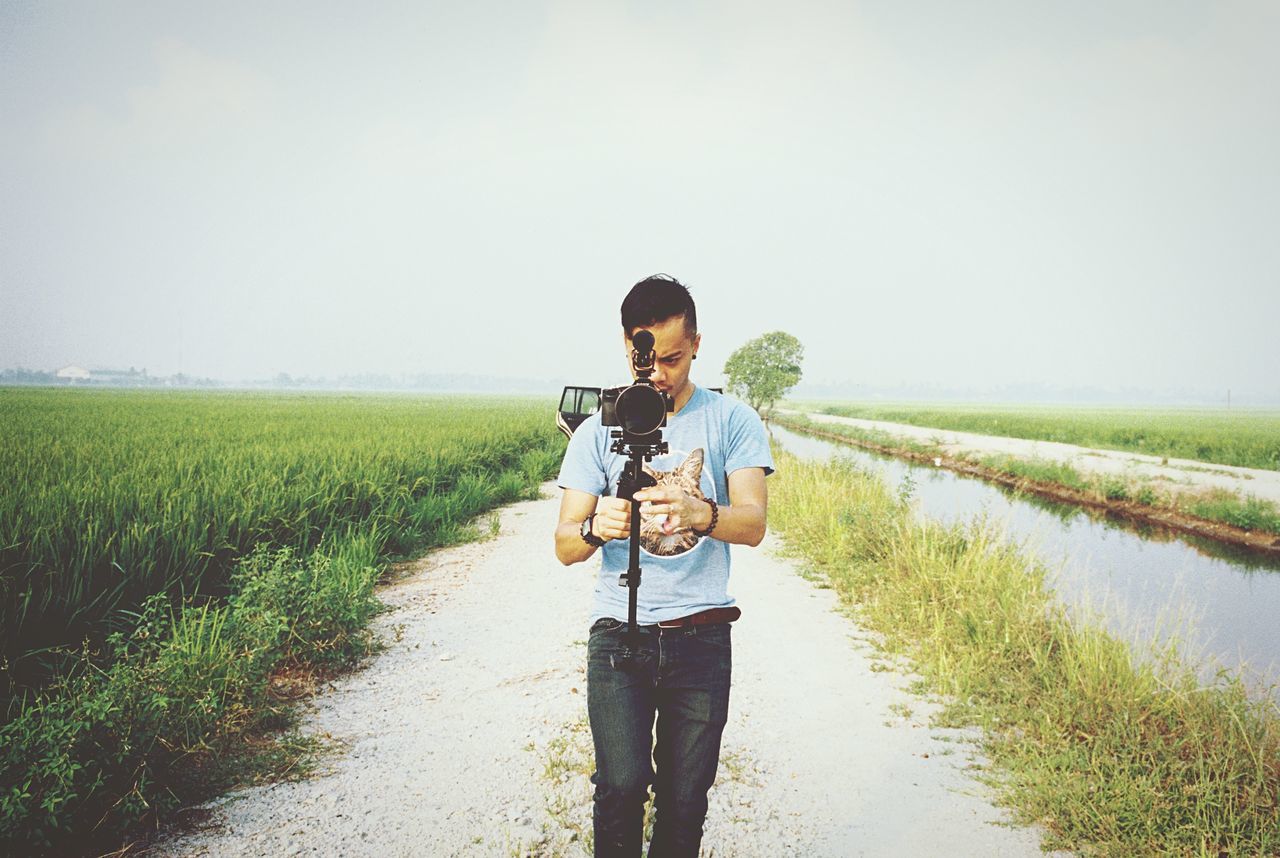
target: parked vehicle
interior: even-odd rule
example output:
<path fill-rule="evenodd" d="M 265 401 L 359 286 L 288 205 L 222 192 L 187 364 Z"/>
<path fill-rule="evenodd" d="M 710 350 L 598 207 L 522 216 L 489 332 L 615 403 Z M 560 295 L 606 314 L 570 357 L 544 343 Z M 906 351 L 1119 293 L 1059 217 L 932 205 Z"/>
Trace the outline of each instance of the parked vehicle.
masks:
<path fill-rule="evenodd" d="M 569 438 L 580 424 L 599 409 L 601 387 L 564 386 L 556 420 L 557 427 Z"/>

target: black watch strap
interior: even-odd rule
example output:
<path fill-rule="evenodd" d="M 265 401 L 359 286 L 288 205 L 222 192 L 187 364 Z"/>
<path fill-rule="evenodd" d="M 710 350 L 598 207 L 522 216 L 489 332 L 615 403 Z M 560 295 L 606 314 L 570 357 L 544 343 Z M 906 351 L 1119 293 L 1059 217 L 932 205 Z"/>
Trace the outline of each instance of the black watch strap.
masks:
<path fill-rule="evenodd" d="M 582 524 L 580 531 L 580 535 L 585 542 L 590 545 L 597 548 L 603 546 L 606 541 L 592 533 L 595 515 L 594 511 Z"/>

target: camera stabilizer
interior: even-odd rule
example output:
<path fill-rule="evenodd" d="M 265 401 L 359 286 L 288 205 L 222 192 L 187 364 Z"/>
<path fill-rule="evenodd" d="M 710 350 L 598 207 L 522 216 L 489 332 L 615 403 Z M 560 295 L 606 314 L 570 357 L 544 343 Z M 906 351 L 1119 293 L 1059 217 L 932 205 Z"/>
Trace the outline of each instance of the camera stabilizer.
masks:
<path fill-rule="evenodd" d="M 643 669 L 637 614 L 638 589 L 641 582 L 640 551 L 640 505 L 634 502 L 634 493 L 656 484 L 655 479 L 643 471 L 643 463 L 668 452 L 669 448 L 660 431 L 666 424 L 667 414 L 675 408 L 670 396 L 658 390 L 650 378 L 655 365 L 654 338 L 651 332 L 640 329 L 632 338 L 632 364 L 636 379 L 632 386 L 608 389 L 602 392 L 602 425 L 622 427 L 611 431 L 611 451 L 630 458 L 619 479 L 616 496 L 631 501 L 630 514 L 629 561 L 627 571 L 619 576 L 619 585 L 629 587 L 628 629 L 624 651 L 611 658 L 613 668 L 634 672 Z"/>

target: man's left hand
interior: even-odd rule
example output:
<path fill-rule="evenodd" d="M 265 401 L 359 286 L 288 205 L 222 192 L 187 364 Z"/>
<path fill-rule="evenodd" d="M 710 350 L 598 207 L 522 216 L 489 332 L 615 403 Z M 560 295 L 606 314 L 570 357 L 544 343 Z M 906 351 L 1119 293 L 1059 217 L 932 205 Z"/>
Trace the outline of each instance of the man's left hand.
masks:
<path fill-rule="evenodd" d="M 662 525 L 663 534 L 670 534 L 682 529 L 692 529 L 703 530 L 710 524 L 711 508 L 706 501 L 692 496 L 677 488 L 666 486 L 655 486 L 637 491 L 634 495 L 634 500 L 642 503 L 642 512 L 653 515 L 667 515 Z"/>

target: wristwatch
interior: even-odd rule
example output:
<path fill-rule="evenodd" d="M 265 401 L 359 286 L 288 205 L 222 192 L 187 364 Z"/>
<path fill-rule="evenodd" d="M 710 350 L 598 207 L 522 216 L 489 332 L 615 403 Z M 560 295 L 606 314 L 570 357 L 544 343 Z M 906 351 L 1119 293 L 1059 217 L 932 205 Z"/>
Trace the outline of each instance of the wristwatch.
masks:
<path fill-rule="evenodd" d="M 580 533 L 583 540 L 588 544 L 594 547 L 600 547 L 605 544 L 605 540 L 597 536 L 592 532 L 595 513 L 591 513 L 582 523 Z"/>

